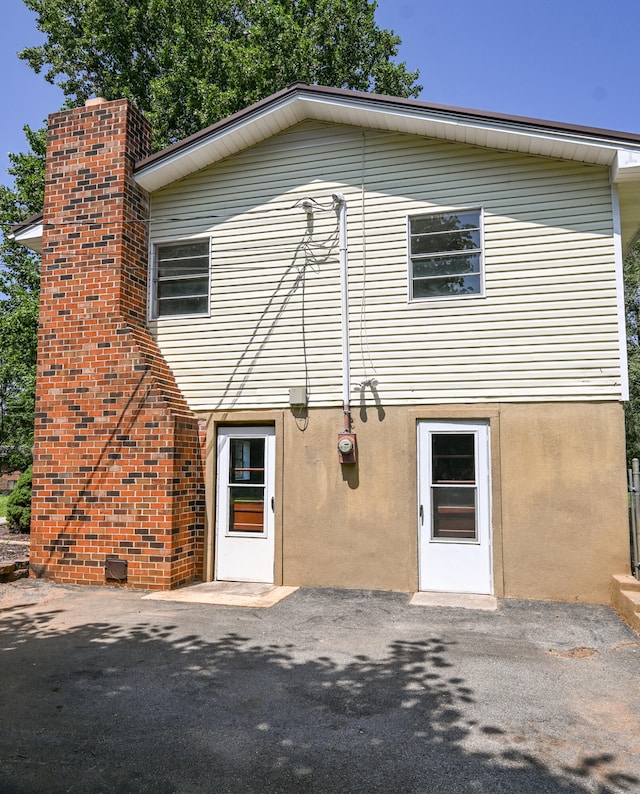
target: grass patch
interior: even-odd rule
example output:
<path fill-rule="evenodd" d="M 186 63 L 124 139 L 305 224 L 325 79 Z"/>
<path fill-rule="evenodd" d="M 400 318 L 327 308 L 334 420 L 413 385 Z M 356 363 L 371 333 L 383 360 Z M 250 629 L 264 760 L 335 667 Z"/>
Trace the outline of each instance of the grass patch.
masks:
<path fill-rule="evenodd" d="M 0 517 L 6 517 L 7 512 L 7 508 L 8 496 L 4 496 L 0 495 Z"/>

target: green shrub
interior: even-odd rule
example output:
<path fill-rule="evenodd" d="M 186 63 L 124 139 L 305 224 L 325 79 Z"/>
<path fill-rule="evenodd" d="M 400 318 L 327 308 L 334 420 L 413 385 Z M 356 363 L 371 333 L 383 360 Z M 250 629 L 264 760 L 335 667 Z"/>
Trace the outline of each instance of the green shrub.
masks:
<path fill-rule="evenodd" d="M 30 465 L 25 472 L 21 475 L 8 498 L 7 505 L 7 522 L 9 531 L 13 533 L 30 533 L 32 485 L 32 468 Z"/>

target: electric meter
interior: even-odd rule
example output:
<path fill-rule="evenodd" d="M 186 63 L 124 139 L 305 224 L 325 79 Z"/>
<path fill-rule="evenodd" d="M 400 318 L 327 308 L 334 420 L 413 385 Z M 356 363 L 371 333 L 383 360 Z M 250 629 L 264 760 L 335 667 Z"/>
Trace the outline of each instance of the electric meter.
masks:
<path fill-rule="evenodd" d="M 339 457 L 340 464 L 351 464 L 356 463 L 356 437 L 354 433 L 347 431 L 338 434 L 338 442 L 337 446 Z"/>

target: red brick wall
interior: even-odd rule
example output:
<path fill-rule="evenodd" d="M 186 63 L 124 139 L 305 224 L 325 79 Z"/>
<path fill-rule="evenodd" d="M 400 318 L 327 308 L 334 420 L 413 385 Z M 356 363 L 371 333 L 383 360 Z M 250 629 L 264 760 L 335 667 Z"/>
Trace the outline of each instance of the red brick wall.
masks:
<path fill-rule="evenodd" d="M 0 495 L 7 495 L 12 491 L 22 473 L 19 471 L 15 471 L 11 473 L 0 473 Z"/>
<path fill-rule="evenodd" d="M 197 424 L 146 326 L 148 195 L 132 181 L 134 163 L 149 153 L 150 131 L 145 119 L 123 99 L 59 113 L 50 116 L 46 172 L 34 464 L 31 562 L 33 575 L 71 583 L 105 583 L 105 557 L 112 554 L 128 562 L 128 585 L 158 589 L 170 588 L 201 576 L 204 527 L 204 483 Z"/>

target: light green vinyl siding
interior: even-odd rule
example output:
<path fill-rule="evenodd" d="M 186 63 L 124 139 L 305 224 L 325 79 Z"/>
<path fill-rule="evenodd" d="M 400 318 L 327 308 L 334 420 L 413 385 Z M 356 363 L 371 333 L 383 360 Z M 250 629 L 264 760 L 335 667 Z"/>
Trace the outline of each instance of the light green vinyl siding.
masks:
<path fill-rule="evenodd" d="M 310 406 L 341 405 L 340 286 L 336 212 L 318 209 L 311 224 L 302 208 L 293 206 L 307 196 L 329 206 L 333 192 L 343 192 L 348 204 L 349 286 L 353 403 L 359 405 L 358 381 L 375 374 L 382 404 L 620 399 L 620 361 L 610 189 L 607 169 L 420 138 L 307 122 L 153 194 L 151 235 L 153 243 L 212 236 L 211 317 L 155 320 L 150 324 L 189 404 L 196 410 L 288 405 L 288 388 L 309 383 Z M 408 302 L 407 215 L 432 211 L 482 207 L 484 222 L 484 296 Z"/>

